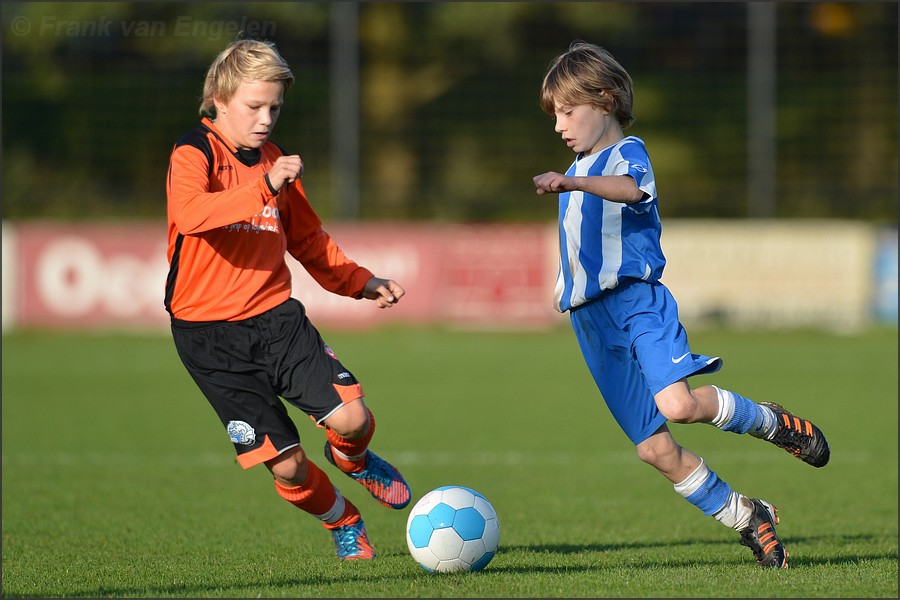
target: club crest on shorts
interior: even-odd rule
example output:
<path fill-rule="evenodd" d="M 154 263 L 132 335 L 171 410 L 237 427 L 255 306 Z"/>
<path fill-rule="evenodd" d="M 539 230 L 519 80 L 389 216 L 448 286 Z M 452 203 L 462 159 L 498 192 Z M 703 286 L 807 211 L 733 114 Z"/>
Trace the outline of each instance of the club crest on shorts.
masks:
<path fill-rule="evenodd" d="M 255 430 L 247 423 L 243 421 L 230 421 L 227 426 L 227 432 L 232 442 L 236 444 L 247 445 L 253 445 L 256 440 Z"/>

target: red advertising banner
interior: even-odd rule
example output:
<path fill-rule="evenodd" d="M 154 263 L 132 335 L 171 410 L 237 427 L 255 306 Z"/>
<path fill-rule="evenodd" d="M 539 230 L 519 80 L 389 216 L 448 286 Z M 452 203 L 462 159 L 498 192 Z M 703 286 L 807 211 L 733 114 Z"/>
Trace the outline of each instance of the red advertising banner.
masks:
<path fill-rule="evenodd" d="M 380 309 L 373 303 L 334 295 L 321 289 L 294 259 L 287 257 L 294 279 L 294 296 L 303 301 L 314 323 L 332 327 L 365 327 L 393 321 L 447 323 L 468 327 L 508 328 L 540 328 L 558 323 L 561 316 L 550 307 L 556 272 L 556 234 L 553 226 L 539 225 L 493 226 L 489 225 L 338 224 L 327 229 L 346 254 L 381 277 L 397 280 L 408 291 L 401 303 L 389 309 Z M 169 321 L 162 303 L 167 272 L 165 223 L 99 224 L 20 223 L 4 226 L 3 269 L 4 327 L 44 327 L 67 328 L 164 327 Z"/>
<path fill-rule="evenodd" d="M 13 247 L 4 253 L 4 288 L 10 285 L 15 325 L 45 327 L 110 327 L 122 325 L 145 326 L 164 325 L 169 321 L 162 302 L 167 271 L 165 225 L 110 224 L 20 224 L 4 230 L 4 236 L 11 232 L 13 236 Z M 11 266 L 12 282 L 7 277 L 7 266 Z"/>

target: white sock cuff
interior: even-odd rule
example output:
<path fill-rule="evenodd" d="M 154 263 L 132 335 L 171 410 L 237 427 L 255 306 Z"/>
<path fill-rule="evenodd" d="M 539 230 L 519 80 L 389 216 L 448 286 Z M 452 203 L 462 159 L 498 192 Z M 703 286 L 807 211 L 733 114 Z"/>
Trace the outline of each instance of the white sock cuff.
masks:
<path fill-rule="evenodd" d="M 698 490 L 708 477 L 710 472 L 703 458 L 702 457 L 699 466 L 681 482 L 674 484 L 674 488 L 677 493 L 686 498 Z"/>
<path fill-rule="evenodd" d="M 339 450 L 332 445 L 331 446 L 331 450 L 335 456 L 344 460 L 353 462 L 358 460 L 364 457 L 368 450 L 367 450 L 361 454 L 352 456 L 344 453 Z"/>
<path fill-rule="evenodd" d="M 727 390 L 724 390 L 713 385 L 712 387 L 716 390 L 719 407 L 717 415 L 710 423 L 716 427 L 721 428 L 733 419 L 735 408 L 735 400 L 733 394 Z"/>
<path fill-rule="evenodd" d="M 325 523 L 331 524 L 339 520 L 343 515 L 345 508 L 345 501 L 340 492 L 336 487 L 335 489 L 336 498 L 335 502 L 329 511 L 320 515 L 314 515 Z"/>
<path fill-rule="evenodd" d="M 774 436 L 778 429 L 778 425 L 776 417 L 773 411 L 769 407 L 759 404 L 757 409 L 758 411 L 758 418 L 753 427 L 749 432 L 752 436 L 769 440 Z"/>
<path fill-rule="evenodd" d="M 740 531 L 748 526 L 753 513 L 752 506 L 747 502 L 742 501 L 743 496 L 736 492 L 732 491 L 729 495 L 723 508 L 713 515 L 714 518 L 723 524 L 733 529 Z"/>

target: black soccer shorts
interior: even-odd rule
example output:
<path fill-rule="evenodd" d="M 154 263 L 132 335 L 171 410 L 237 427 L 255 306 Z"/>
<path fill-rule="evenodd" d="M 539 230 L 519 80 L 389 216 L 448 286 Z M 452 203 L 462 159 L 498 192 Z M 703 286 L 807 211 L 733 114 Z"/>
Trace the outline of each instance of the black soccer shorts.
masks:
<path fill-rule="evenodd" d="M 240 464 L 246 469 L 274 458 L 300 442 L 298 430 L 282 400 L 287 401 L 311 417 L 318 425 L 344 404 L 363 397 L 362 387 L 352 373 L 344 367 L 307 317 L 305 309 L 297 299 L 291 299 L 266 312 L 242 321 L 190 322 L 173 319 L 171 329 L 177 351 L 184 365 L 219 417 L 233 443 Z"/>

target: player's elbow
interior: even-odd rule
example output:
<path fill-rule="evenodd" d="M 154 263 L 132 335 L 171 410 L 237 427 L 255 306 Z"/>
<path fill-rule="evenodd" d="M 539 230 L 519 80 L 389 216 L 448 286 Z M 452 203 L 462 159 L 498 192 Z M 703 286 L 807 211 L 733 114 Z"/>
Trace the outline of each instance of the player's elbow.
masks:
<path fill-rule="evenodd" d="M 627 203 L 631 204 L 640 202 L 644 200 L 649 196 L 644 191 L 639 188 L 635 186 L 630 192 L 626 200 Z"/>
<path fill-rule="evenodd" d="M 173 218 L 173 222 L 178 232 L 184 235 L 191 235 L 203 232 L 203 224 L 195 219 L 176 216 Z"/>

